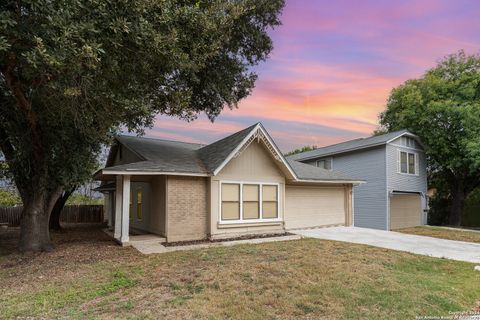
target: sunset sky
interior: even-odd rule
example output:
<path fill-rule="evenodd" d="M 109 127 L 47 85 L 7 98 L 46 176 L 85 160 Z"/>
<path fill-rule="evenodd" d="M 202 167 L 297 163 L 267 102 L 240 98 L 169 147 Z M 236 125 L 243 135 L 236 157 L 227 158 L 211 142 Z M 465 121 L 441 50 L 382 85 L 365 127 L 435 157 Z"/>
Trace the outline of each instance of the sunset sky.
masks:
<path fill-rule="evenodd" d="M 238 109 L 226 111 L 212 124 L 203 116 L 191 123 L 165 117 L 158 117 L 154 129 L 147 131 L 147 136 L 176 140 L 209 143 L 257 122 L 262 122 L 282 150 L 286 151 L 306 145 L 322 146 L 355 138 L 369 136 L 376 127 L 378 115 L 383 109 L 390 90 L 410 78 L 418 77 L 444 56 L 462 49 L 469 53 L 480 53 L 480 0 L 425 1 L 363 1 L 287 0 L 281 19 L 283 24 L 271 33 L 274 49 L 269 59 L 257 67 L 259 77 L 252 95 L 241 102 Z"/>

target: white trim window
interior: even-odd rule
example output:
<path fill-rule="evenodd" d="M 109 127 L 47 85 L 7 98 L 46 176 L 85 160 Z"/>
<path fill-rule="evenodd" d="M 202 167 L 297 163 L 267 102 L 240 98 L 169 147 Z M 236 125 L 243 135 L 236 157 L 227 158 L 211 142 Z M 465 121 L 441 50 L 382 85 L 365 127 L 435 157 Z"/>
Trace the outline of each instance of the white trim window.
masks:
<path fill-rule="evenodd" d="M 321 159 L 316 161 L 316 166 L 321 168 L 324 169 L 328 170 L 332 170 L 332 158 L 324 158 L 326 159 Z"/>
<path fill-rule="evenodd" d="M 227 223 L 242 223 L 272 221 L 279 220 L 279 184 L 269 183 L 241 182 L 220 182 L 220 222 Z"/>
<path fill-rule="evenodd" d="M 411 137 L 404 137 L 405 139 L 405 144 L 406 146 L 411 148 L 415 148 L 415 139 Z"/>
<path fill-rule="evenodd" d="M 405 151 L 399 151 L 399 173 L 406 174 L 416 175 L 418 170 L 417 167 L 418 157 L 416 153 L 409 152 Z"/>

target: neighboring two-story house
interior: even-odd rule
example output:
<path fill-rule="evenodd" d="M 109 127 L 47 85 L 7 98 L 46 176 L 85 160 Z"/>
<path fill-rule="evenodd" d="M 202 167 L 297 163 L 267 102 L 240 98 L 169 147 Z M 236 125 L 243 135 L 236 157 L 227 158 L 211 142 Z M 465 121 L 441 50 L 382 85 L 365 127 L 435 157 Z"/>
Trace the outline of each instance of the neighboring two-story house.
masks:
<path fill-rule="evenodd" d="M 290 156 L 288 160 L 294 160 L 330 170 L 334 170 L 361 179 L 367 182 L 354 188 L 353 204 L 354 210 L 353 217 L 355 226 L 387 230 L 391 230 L 425 224 L 428 204 L 427 194 L 426 160 L 425 153 L 420 140 L 417 136 L 406 130 L 402 130 L 385 134 L 345 142 Z"/>

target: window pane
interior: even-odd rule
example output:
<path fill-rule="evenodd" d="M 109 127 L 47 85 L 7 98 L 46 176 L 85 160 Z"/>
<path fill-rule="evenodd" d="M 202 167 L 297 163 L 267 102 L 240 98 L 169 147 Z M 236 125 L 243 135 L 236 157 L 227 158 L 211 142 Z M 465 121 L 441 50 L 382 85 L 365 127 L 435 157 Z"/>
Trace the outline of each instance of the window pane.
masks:
<path fill-rule="evenodd" d="M 263 185 L 263 192 L 262 197 L 263 201 L 277 201 L 277 186 L 275 185 Z"/>
<path fill-rule="evenodd" d="M 277 202 L 267 201 L 263 201 L 263 209 L 262 207 L 263 213 L 263 218 L 277 218 Z"/>
<path fill-rule="evenodd" d="M 401 152 L 400 155 L 400 165 L 401 173 L 407 173 L 407 153 L 405 152 Z"/>
<path fill-rule="evenodd" d="M 259 201 L 259 185 L 243 185 L 243 201 Z"/>
<path fill-rule="evenodd" d="M 222 202 L 222 220 L 236 220 L 240 219 L 240 209 L 239 202 Z"/>
<path fill-rule="evenodd" d="M 331 159 L 327 159 L 329 160 L 325 160 L 324 165 L 325 163 L 324 167 L 325 169 L 330 170 L 331 170 Z"/>
<path fill-rule="evenodd" d="M 237 203 L 240 199 L 239 194 L 240 189 L 240 185 L 238 184 L 222 184 L 222 201 L 237 201 Z"/>
<path fill-rule="evenodd" d="M 415 174 L 415 155 L 410 153 L 408 155 L 408 161 L 409 173 L 411 174 Z"/>
<path fill-rule="evenodd" d="M 137 193 L 137 219 L 140 220 L 142 219 L 142 193 L 143 192 L 139 191 Z"/>
<path fill-rule="evenodd" d="M 258 219 L 260 218 L 259 211 L 259 202 L 244 202 L 243 205 L 243 218 L 246 219 Z"/>
<path fill-rule="evenodd" d="M 317 163 L 317 167 L 324 168 L 325 166 L 325 161 L 323 160 L 318 160 Z"/>

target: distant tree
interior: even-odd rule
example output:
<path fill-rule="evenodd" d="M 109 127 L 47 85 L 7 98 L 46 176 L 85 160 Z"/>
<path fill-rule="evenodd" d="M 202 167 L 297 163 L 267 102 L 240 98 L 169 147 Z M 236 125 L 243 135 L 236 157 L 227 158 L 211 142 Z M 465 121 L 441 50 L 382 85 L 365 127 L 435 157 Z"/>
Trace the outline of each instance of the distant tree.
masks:
<path fill-rule="evenodd" d="M 285 152 L 285 156 L 288 156 L 305 152 L 310 151 L 317 149 L 317 147 L 316 145 L 312 145 L 310 146 L 304 146 L 304 147 L 293 150 L 286 153 Z"/>
<path fill-rule="evenodd" d="M 8 189 L 4 188 L 0 188 L 0 207 L 10 207 L 20 205 L 22 204 L 21 199 L 17 193 L 13 190 Z"/>
<path fill-rule="evenodd" d="M 462 214 L 466 197 L 480 184 L 480 55 L 467 55 L 461 50 L 460 52 L 446 57 L 434 68 L 426 72 L 424 76 L 419 79 L 409 80 L 402 85 L 392 90 L 387 103 L 387 108 L 380 116 L 380 122 L 383 128 L 390 131 L 406 128 L 418 135 L 424 144 L 431 175 L 439 175 L 446 181 L 452 201 L 448 221 L 450 225 L 461 225 Z"/>
<path fill-rule="evenodd" d="M 19 249 L 38 251 L 52 249 L 48 228 L 50 214 L 56 202 L 65 190 L 83 180 L 95 169 L 97 156 L 103 144 L 109 144 L 109 138 L 121 128 L 141 133 L 143 128 L 152 126 L 157 113 L 189 120 L 195 119 L 199 113 L 205 113 L 212 121 L 226 107 L 235 108 L 240 100 L 249 95 L 257 77 L 252 67 L 265 60 L 272 49 L 272 42 L 267 32 L 269 28 L 280 25 L 279 16 L 284 4 L 283 0 L 206 1 L 146 0 L 103 0 L 99 1 L 71 0 L 57 1 L 51 0 L 19 1 L 5 0 L 0 3 L 0 146 L 24 204 Z"/>

